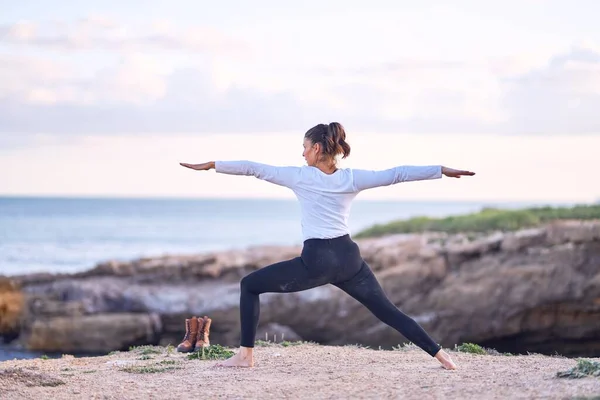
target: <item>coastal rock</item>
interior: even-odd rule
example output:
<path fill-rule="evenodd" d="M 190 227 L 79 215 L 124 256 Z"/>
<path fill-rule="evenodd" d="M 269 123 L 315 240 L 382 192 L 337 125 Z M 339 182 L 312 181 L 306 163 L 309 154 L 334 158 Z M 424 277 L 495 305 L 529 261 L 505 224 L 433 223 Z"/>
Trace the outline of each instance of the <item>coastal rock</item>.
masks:
<path fill-rule="evenodd" d="M 558 221 L 538 228 L 506 233 L 497 232 L 472 239 L 467 235 L 424 234 L 398 235 L 360 240 L 361 253 L 372 268 L 392 303 L 419 322 L 438 343 L 448 347 L 465 342 L 474 342 L 508 352 L 560 353 L 566 355 L 600 355 L 600 221 Z M 85 272 L 71 275 L 14 277 L 14 281 L 21 285 L 27 303 L 21 316 L 19 342 L 30 348 L 68 352 L 82 352 L 118 350 L 135 343 L 179 344 L 185 331 L 184 319 L 208 314 L 212 319 L 211 342 L 231 346 L 239 346 L 239 280 L 248 273 L 272 263 L 297 256 L 301 248 L 272 246 L 183 257 L 174 256 L 135 260 L 129 263 L 107 262 Z M 293 336 L 325 344 L 357 344 L 389 348 L 405 341 L 404 337 L 377 319 L 361 304 L 334 286 L 328 285 L 301 292 L 285 294 L 269 293 L 260 296 L 261 312 L 258 339 L 266 332 L 271 337 L 276 329 L 291 341 Z M 90 325 L 105 343 L 97 344 L 97 337 L 85 332 Z"/>
<path fill-rule="evenodd" d="M 24 303 L 25 303 L 24 296 L 17 284 L 12 280 L 0 277 L 0 337 L 4 337 L 7 342 L 18 336 L 20 328 L 20 320 L 23 313 Z"/>
<path fill-rule="evenodd" d="M 574 243 L 583 243 L 600 240 L 600 224 L 594 221 L 568 220 L 564 221 L 557 221 L 548 225 L 548 241 L 553 244 Z"/>
<path fill-rule="evenodd" d="M 505 234 L 502 240 L 501 246 L 501 250 L 508 252 L 520 251 L 529 247 L 541 246 L 547 238 L 547 230 L 540 228 L 534 228 L 532 229 L 526 229 L 519 231 Z"/>
<path fill-rule="evenodd" d="M 61 317 L 34 320 L 23 340 L 26 349 L 52 352 L 105 354 L 113 350 L 126 350 L 131 346 L 146 344 L 157 344 L 162 330 L 160 319 L 156 314 L 121 313 L 117 314 L 107 314 Z"/>

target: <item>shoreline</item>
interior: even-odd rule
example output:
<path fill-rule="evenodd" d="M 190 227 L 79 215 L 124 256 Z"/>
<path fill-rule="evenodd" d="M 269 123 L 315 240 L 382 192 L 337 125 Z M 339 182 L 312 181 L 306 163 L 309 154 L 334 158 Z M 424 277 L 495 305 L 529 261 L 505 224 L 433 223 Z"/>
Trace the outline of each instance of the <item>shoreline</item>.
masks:
<path fill-rule="evenodd" d="M 110 353 L 126 353 L 126 351 L 115 351 L 95 354 L 85 353 L 66 354 L 60 353 L 50 353 L 38 351 L 30 351 L 17 348 L 13 348 L 9 345 L 0 345 L 0 352 L 4 352 L 0 356 L 0 368 L 3 362 L 43 359 L 54 360 L 58 360 L 67 356 L 71 356 L 76 359 L 90 359 L 110 356 Z M 533 354 L 548 357 L 559 357 L 576 361 L 580 359 L 596 359 L 600 362 L 600 357 L 593 355 L 575 355 L 577 356 L 562 355 L 554 352 L 549 354 L 535 353 L 516 353 L 510 355 L 525 357 Z M 311 343 L 315 345 L 331 347 L 345 347 L 350 346 L 347 344 L 331 345 L 327 345 L 316 343 Z M 372 349 L 379 351 L 393 351 L 394 347 L 386 348 L 380 347 Z M 481 348 L 490 354 L 498 353 L 494 349 L 489 348 Z M 356 346 L 370 349 L 370 346 Z M 259 344 L 265 341 L 258 340 Z M 456 351 L 456 349 L 445 349 L 448 350 Z M 171 345 L 175 347 L 176 343 Z M 230 348 L 234 350 L 235 346 Z M 260 344 L 256 346 L 262 346 Z"/>

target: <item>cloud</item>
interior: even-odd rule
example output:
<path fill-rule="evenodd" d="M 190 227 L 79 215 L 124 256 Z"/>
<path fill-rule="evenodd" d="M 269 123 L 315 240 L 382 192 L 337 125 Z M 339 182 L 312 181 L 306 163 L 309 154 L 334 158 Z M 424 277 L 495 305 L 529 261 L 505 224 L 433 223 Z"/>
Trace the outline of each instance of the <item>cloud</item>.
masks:
<path fill-rule="evenodd" d="M 112 133 L 128 133 L 279 132 L 303 129 L 318 122 L 337 120 L 354 130 L 405 133 L 545 134 L 600 133 L 600 51 L 590 46 L 577 46 L 541 61 L 537 57 L 467 60 L 403 59 L 392 62 L 350 68 L 326 69 L 317 64 L 302 65 L 296 69 L 284 64 L 273 66 L 263 59 L 255 59 L 241 65 L 237 60 L 207 57 L 179 65 L 166 65 L 161 55 L 129 51 L 118 53 L 118 63 L 103 62 L 92 71 L 80 67 L 69 59 L 14 56 L 0 56 L 0 134 L 47 133 L 61 134 Z M 34 25 L 21 23 L 4 29 L 3 37 L 25 46 L 49 37 Z M 108 19 L 96 17 L 76 22 L 77 31 L 121 49 L 116 43 L 92 32 L 105 32 L 123 27 Z M 125 42 L 141 44 L 140 38 L 157 38 L 146 42 L 159 47 L 170 47 L 168 40 L 172 27 L 166 21 L 154 23 L 152 35 L 123 35 Z M 185 42 L 183 36 L 172 36 L 181 44 Z"/>
<path fill-rule="evenodd" d="M 503 84 L 507 87 L 507 93 L 503 99 L 503 103 L 508 112 L 511 131 L 541 134 L 590 133 L 600 133 L 600 73 L 600 51 L 590 47 L 575 47 L 565 53 L 557 55 L 542 67 L 504 80 Z"/>
<path fill-rule="evenodd" d="M 307 123 L 310 117 L 320 112 L 314 106 L 302 104 L 290 92 L 268 92 L 234 85 L 224 90 L 215 87 L 211 78 L 210 69 L 190 68 L 176 71 L 165 77 L 149 74 L 145 77 L 137 76 L 138 81 L 132 81 L 128 77 L 134 75 L 135 69 L 128 73 L 123 68 L 104 73 L 101 79 L 78 82 L 74 91 L 57 91 L 74 97 L 64 96 L 59 103 L 31 102 L 31 91 L 28 102 L 0 101 L 0 126 L 4 132 L 36 132 L 72 134 L 99 133 L 243 132 L 269 131 L 275 129 L 294 129 Z M 91 103 L 84 104 L 86 94 Z"/>
<path fill-rule="evenodd" d="M 70 51 L 95 50 L 129 52 L 165 51 L 172 52 L 182 51 L 194 53 L 226 53 L 233 56 L 242 56 L 250 54 L 249 44 L 242 40 L 208 27 L 194 26 L 178 29 L 174 27 L 167 21 L 157 21 L 146 26 L 139 27 L 122 24 L 108 18 L 100 16 L 92 16 L 70 23 L 61 21 L 52 23 L 36 23 L 29 21 L 22 21 L 12 24 L 0 26 L 0 43 Z"/>

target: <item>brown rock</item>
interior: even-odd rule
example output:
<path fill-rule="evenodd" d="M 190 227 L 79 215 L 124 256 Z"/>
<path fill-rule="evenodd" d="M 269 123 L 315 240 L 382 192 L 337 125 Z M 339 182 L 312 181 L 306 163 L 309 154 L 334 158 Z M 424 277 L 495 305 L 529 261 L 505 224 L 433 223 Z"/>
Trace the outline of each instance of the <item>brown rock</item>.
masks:
<path fill-rule="evenodd" d="M 600 240 L 600 221 L 563 220 L 561 221 L 555 221 L 549 224 L 547 228 L 548 234 L 548 242 L 552 244 L 575 243 L 582 243 Z"/>
<path fill-rule="evenodd" d="M 450 347 L 463 342 L 474 342 L 512 352 L 557 352 L 567 355 L 600 355 L 600 221 L 581 222 L 561 221 L 538 228 L 509 233 L 496 233 L 471 240 L 465 235 L 424 234 L 420 235 L 399 235 L 359 241 L 362 255 L 374 270 L 379 281 L 393 303 L 421 324 L 437 342 Z M 212 319 L 211 342 L 232 346 L 239 345 L 239 280 L 247 273 L 275 262 L 294 257 L 300 253 L 300 247 L 256 247 L 250 249 L 193 256 L 144 259 L 122 264 L 108 264 L 88 272 L 69 276 L 21 278 L 28 306 L 21 340 L 42 349 L 96 351 L 98 347 L 93 340 L 80 340 L 75 331 L 83 325 L 81 321 L 91 321 L 105 341 L 102 349 L 117 350 L 134 341 L 153 340 L 174 344 L 179 343 L 185 329 L 183 321 L 193 315 L 209 315 Z M 356 344 L 390 347 L 404 341 L 401 335 L 377 319 L 362 305 L 335 287 L 328 285 L 303 292 L 284 294 L 261 294 L 261 332 L 277 323 L 288 328 L 304 340 L 330 344 Z M 122 323 L 117 330 L 115 320 L 119 315 L 142 319 L 140 323 Z M 149 320 L 149 315 L 160 315 L 160 323 L 156 324 Z M 57 340 L 44 331 L 53 332 Z"/>
<path fill-rule="evenodd" d="M 472 242 L 457 244 L 451 244 L 446 247 L 446 251 L 450 268 L 458 268 L 463 262 L 480 257 L 485 254 L 493 251 L 497 251 L 500 249 L 504 235 L 501 233 L 495 233 L 490 236 L 479 239 Z"/>
<path fill-rule="evenodd" d="M 546 229 L 542 228 L 533 228 L 505 234 L 501 244 L 501 249 L 508 252 L 515 251 L 520 251 L 529 247 L 542 245 L 546 239 L 547 235 Z"/>
<path fill-rule="evenodd" d="M 54 352 L 79 353 L 107 353 L 113 350 L 125 350 L 132 346 L 144 344 L 157 344 L 161 330 L 160 320 L 157 315 L 147 314 L 137 314 L 123 313 L 121 314 L 107 314 L 67 317 L 59 317 L 35 320 L 24 338 L 24 344 L 27 349 Z"/>
<path fill-rule="evenodd" d="M 16 283 L 12 280 L 0 277 L 0 337 L 3 336 L 6 338 L 11 339 L 17 336 L 20 328 L 20 322 L 24 306 L 24 298 L 23 294 Z"/>

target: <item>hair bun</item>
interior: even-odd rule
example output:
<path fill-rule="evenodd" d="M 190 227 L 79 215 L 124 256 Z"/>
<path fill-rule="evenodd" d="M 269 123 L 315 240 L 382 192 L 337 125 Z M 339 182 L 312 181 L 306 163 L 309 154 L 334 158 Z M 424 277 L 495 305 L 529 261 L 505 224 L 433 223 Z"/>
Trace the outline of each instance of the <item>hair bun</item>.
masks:
<path fill-rule="evenodd" d="M 320 143 L 322 147 L 322 151 L 327 157 L 335 158 L 338 154 L 342 154 L 345 159 L 350 153 L 350 145 L 345 141 L 346 137 L 345 130 L 341 124 L 337 122 L 332 122 L 328 124 L 319 124 L 307 131 L 305 137 L 309 139 L 314 143 Z"/>

